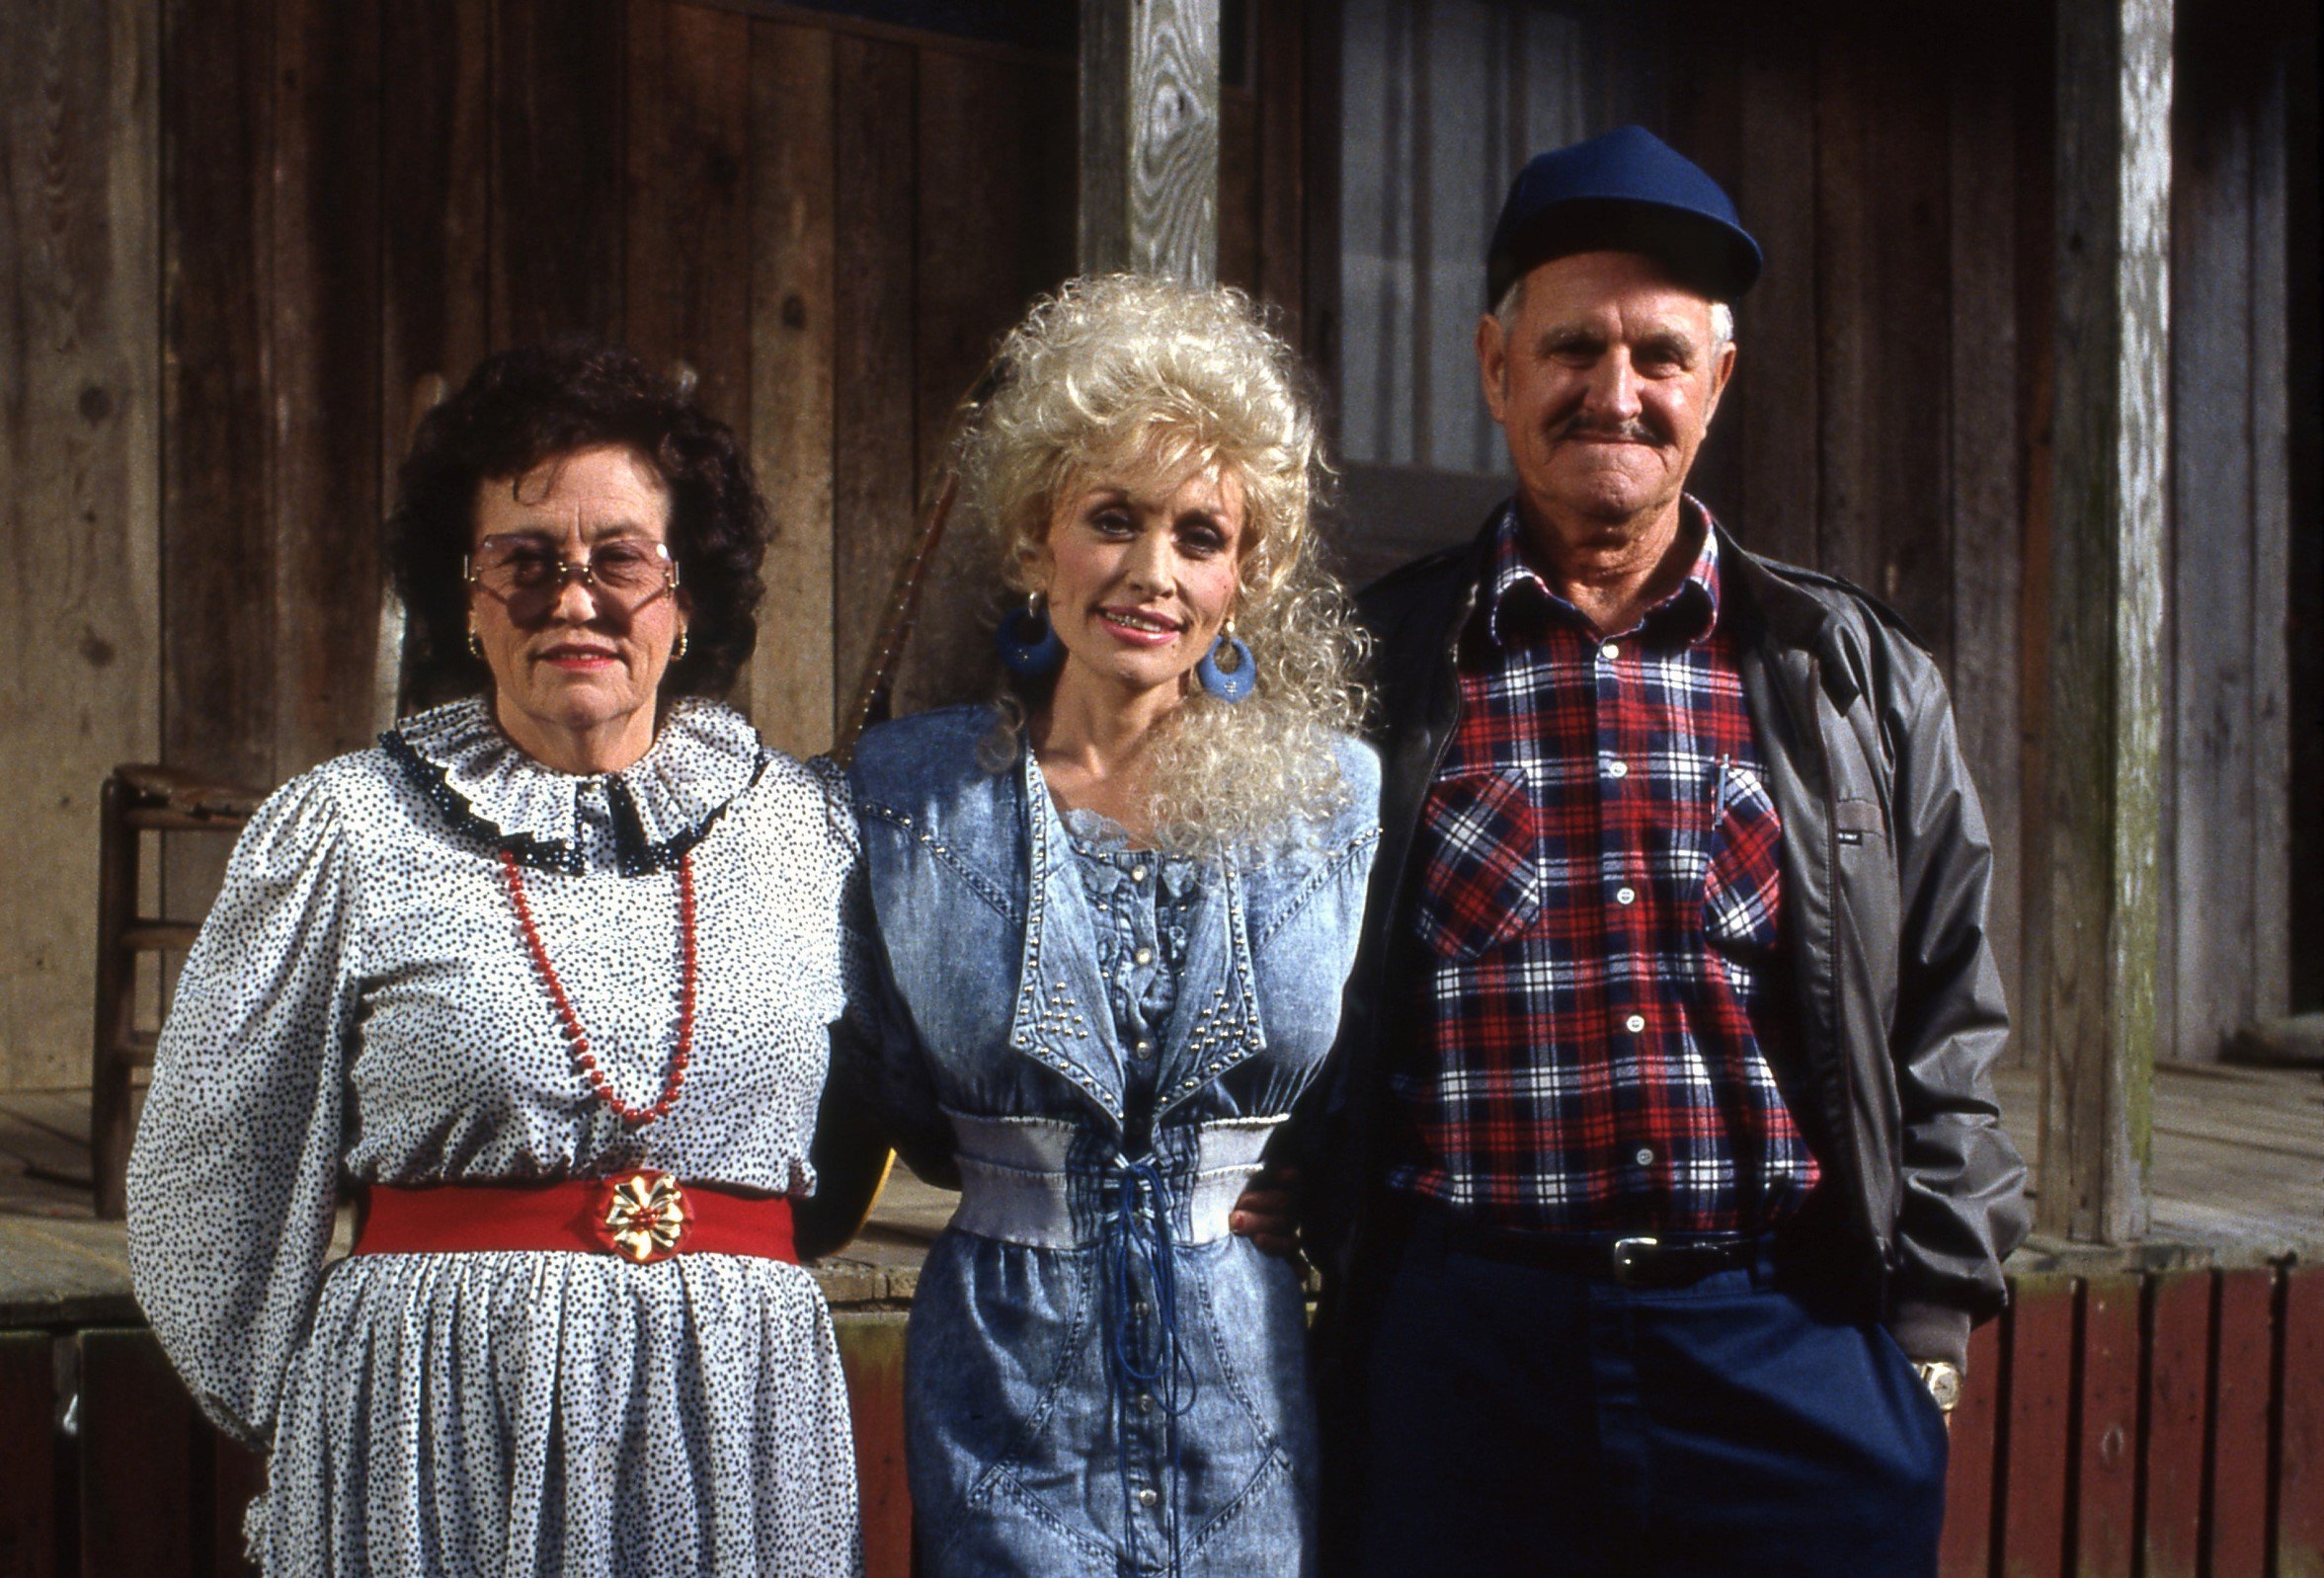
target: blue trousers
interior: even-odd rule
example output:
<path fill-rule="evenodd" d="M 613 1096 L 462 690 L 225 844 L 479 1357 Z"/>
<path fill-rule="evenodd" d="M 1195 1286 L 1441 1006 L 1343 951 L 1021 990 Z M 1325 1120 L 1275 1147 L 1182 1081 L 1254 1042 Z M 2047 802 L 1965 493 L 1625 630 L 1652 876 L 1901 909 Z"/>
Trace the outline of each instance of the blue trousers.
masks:
<path fill-rule="evenodd" d="M 1769 1259 L 1677 1289 L 1639 1290 L 1458 1247 L 1433 1218 L 1422 1218 L 1370 1297 L 1369 1340 L 1357 1378 L 1353 1472 L 1336 1477 L 1349 1493 L 1329 1514 L 1354 1539 L 1333 1570 L 1395 1578 L 1439 1574 L 1525 1574 L 1561 1578 L 1935 1578 L 1948 1443 L 1942 1416 L 1885 1329 L 1825 1310 Z"/>

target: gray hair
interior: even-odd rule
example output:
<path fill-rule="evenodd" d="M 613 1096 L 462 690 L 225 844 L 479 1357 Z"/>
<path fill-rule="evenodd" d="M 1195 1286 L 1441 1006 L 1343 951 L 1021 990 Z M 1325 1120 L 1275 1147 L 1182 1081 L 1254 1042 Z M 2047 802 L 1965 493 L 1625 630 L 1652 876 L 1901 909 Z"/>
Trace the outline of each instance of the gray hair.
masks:
<path fill-rule="evenodd" d="M 1715 300 L 1710 303 L 1711 325 L 1714 355 L 1733 343 L 1735 336 L 1734 311 L 1729 303 Z M 1492 316 L 1497 320 L 1505 334 L 1512 330 L 1523 305 L 1526 276 L 1521 275 L 1507 289 L 1492 309 Z"/>

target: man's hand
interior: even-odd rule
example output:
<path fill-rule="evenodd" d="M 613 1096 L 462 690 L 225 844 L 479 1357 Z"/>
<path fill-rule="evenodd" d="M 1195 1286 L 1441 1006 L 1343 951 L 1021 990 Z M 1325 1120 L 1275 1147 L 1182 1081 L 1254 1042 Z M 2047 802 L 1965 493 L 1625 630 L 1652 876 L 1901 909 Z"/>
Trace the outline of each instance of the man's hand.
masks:
<path fill-rule="evenodd" d="M 1297 1259 L 1300 1249 L 1293 1191 L 1299 1177 L 1294 1168 L 1255 1172 L 1230 1213 L 1229 1223 L 1232 1232 L 1248 1238 L 1263 1252 L 1286 1259 Z"/>

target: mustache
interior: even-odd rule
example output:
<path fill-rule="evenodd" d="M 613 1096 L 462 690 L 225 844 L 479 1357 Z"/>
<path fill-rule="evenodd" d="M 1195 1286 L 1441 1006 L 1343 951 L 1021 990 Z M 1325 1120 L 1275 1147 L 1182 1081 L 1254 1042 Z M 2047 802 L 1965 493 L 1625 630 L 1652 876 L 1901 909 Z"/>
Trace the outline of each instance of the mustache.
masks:
<path fill-rule="evenodd" d="M 1639 418 L 1626 421 L 1599 419 L 1586 412 L 1577 412 L 1551 430 L 1553 438 L 1589 437 L 1656 444 L 1664 442 L 1664 436 Z"/>

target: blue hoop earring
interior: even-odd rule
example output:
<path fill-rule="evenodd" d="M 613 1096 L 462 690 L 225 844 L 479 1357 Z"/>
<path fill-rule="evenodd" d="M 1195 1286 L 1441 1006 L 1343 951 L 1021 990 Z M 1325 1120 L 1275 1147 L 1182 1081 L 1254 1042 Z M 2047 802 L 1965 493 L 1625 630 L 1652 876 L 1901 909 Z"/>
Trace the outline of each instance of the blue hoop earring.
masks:
<path fill-rule="evenodd" d="M 1196 677 L 1205 690 L 1222 701 L 1231 704 L 1241 702 L 1251 694 L 1255 684 L 1254 662 L 1249 647 L 1234 634 L 1232 620 L 1228 620 L 1211 650 L 1196 665 Z M 1233 666 L 1222 668 L 1218 660 L 1222 650 L 1230 654 Z"/>
<path fill-rule="evenodd" d="M 1002 616 L 995 635 L 995 646 L 1006 670 L 1020 677 L 1035 678 L 1048 675 L 1062 666 L 1066 649 L 1041 605 L 1041 593 L 1029 593 L 1024 607 Z"/>

